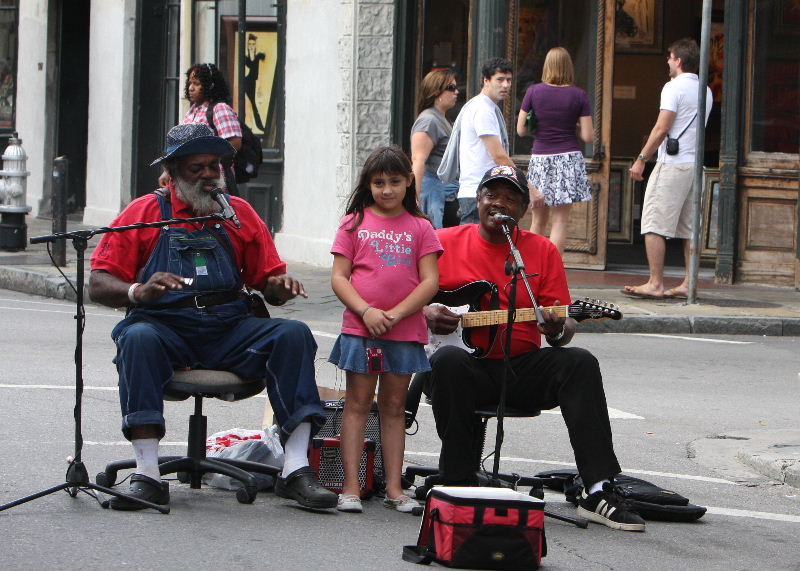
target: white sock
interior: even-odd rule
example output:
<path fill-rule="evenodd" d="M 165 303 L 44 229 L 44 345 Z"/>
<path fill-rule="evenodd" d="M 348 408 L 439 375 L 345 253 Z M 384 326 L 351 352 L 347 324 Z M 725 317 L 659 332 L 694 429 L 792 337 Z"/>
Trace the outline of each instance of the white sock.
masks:
<path fill-rule="evenodd" d="M 158 462 L 158 448 L 159 440 L 155 438 L 146 438 L 144 439 L 135 439 L 131 441 L 134 451 L 136 462 L 136 473 L 147 476 L 157 481 L 161 479 Z"/>
<path fill-rule="evenodd" d="M 284 460 L 282 474 L 284 477 L 289 475 L 298 469 L 303 467 L 308 466 L 308 447 L 311 434 L 311 426 L 310 422 L 301 422 L 291 434 L 284 445 Z"/>
<path fill-rule="evenodd" d="M 606 479 L 598 482 L 597 482 L 590 487 L 588 491 L 588 495 L 590 495 L 599 491 L 602 491 L 604 483 L 611 482 L 607 479 Z"/>

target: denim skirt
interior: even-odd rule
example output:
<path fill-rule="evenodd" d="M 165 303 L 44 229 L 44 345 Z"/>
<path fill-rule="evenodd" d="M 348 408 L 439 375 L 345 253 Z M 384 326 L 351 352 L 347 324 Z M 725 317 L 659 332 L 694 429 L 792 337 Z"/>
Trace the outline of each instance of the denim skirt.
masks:
<path fill-rule="evenodd" d="M 408 341 L 397 341 L 363 337 L 349 334 L 340 334 L 335 343 L 328 360 L 343 370 L 359 373 L 369 373 L 367 358 L 367 348 L 381 348 L 383 352 L 383 371 L 398 374 L 411 374 L 430 370 L 430 365 L 424 350 L 424 345 L 418 342 Z"/>

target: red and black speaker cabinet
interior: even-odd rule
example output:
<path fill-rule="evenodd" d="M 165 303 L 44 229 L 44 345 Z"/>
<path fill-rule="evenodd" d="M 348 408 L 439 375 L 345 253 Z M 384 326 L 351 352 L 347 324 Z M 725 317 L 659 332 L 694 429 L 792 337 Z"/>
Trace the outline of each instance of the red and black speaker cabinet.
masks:
<path fill-rule="evenodd" d="M 309 463 L 316 470 L 320 483 L 326 488 L 337 493 L 341 493 L 344 480 L 344 472 L 339 438 L 312 438 L 309 456 Z M 370 439 L 365 439 L 364 446 L 359 468 L 360 496 L 367 499 L 375 489 L 375 476 L 374 472 L 376 448 L 376 442 Z"/>

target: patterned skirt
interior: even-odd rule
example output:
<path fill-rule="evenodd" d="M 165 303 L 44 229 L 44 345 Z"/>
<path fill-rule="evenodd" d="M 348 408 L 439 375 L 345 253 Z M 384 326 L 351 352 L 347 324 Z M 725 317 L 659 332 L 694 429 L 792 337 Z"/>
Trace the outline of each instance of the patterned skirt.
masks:
<path fill-rule="evenodd" d="M 546 206 L 555 206 L 590 201 L 592 197 L 592 188 L 586 172 L 583 154 L 579 151 L 550 155 L 532 155 L 528 167 L 528 181 L 544 195 Z"/>

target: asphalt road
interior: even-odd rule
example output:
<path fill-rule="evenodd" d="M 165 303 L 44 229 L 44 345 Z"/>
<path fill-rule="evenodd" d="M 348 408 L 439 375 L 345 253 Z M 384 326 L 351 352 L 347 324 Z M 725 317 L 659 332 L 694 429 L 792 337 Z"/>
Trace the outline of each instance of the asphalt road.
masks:
<path fill-rule="evenodd" d="M 594 351 L 602 364 L 617 452 L 624 471 L 677 491 L 710 510 L 697 524 L 649 523 L 645 534 L 617 532 L 592 523 L 585 531 L 551 519 L 546 520 L 548 555 L 543 561 L 545 569 L 722 569 L 799 569 L 796 539 L 800 533 L 800 490 L 770 481 L 747 470 L 730 451 L 725 434 L 741 431 L 772 431 L 797 427 L 800 339 L 793 337 L 669 337 L 627 334 L 583 334 L 573 342 Z M 324 568 L 337 570 L 414 569 L 400 559 L 401 546 L 415 542 L 419 518 L 385 510 L 378 501 L 366 502 L 364 515 L 308 512 L 265 492 L 251 505 L 238 504 L 231 492 L 172 483 L 172 514 L 114 512 L 102 509 L 87 494 L 72 498 L 62 491 L 0 513 L 0 568 L 5 570 L 114 569 L 278 569 L 287 571 Z M 73 448 L 74 362 L 75 321 L 72 303 L 0 290 L 0 349 L 4 354 L 0 390 L 0 418 L 5 452 L 0 460 L 0 504 L 61 483 Z M 122 312 L 89 305 L 84 340 L 83 458 L 92 476 L 109 461 L 131 455 L 120 434 L 113 347 L 108 334 Z M 533 419 L 507 420 L 502 469 L 526 474 L 573 465 L 563 421 L 556 410 Z M 297 305 L 274 311 L 307 319 L 319 342 L 319 385 L 333 387 L 339 382 L 334 368 L 324 361 L 338 331 L 339 315 L 335 300 L 320 297 L 311 309 Z M 258 397 L 237 403 L 208 402 L 209 432 L 237 427 L 259 428 L 266 399 Z M 420 408 L 420 431 L 407 439 L 407 463 L 435 463 L 438 446 L 429 407 Z M 180 453 L 192 404 L 167 403 L 168 427 L 164 449 Z M 570 514 L 575 512 L 559 493 L 547 492 L 548 508 Z"/>

